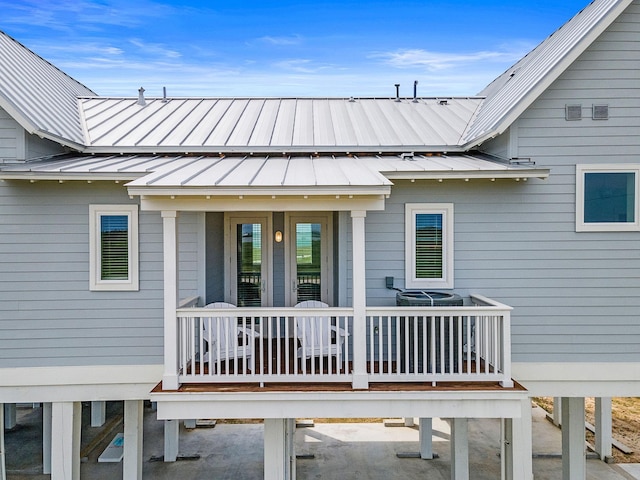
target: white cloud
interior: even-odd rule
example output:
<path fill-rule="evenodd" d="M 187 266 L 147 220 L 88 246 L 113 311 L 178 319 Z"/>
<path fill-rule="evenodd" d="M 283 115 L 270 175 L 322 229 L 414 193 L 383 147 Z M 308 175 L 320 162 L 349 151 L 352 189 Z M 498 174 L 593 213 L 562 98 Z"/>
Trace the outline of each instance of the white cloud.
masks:
<path fill-rule="evenodd" d="M 299 45 L 302 41 L 302 37 L 298 35 L 294 35 L 292 36 L 265 36 L 258 39 L 261 42 L 273 45 L 280 46 L 286 46 Z"/>
<path fill-rule="evenodd" d="M 375 58 L 383 58 L 388 65 L 398 68 L 404 68 L 423 67 L 430 71 L 439 71 L 456 68 L 487 61 L 503 63 L 515 62 L 522 57 L 523 52 L 498 51 L 483 51 L 468 53 L 455 53 L 435 52 L 419 49 L 407 49 L 394 52 L 389 52 L 371 55 Z"/>

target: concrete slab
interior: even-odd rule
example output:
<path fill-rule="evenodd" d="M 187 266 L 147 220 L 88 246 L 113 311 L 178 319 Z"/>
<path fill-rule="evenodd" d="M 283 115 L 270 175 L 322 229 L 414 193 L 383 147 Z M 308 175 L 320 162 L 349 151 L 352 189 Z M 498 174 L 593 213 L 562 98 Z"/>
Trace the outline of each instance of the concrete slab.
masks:
<path fill-rule="evenodd" d="M 636 479 L 640 480 L 640 464 L 618 464 L 617 466 L 625 472 L 630 475 L 630 478 Z"/>
<path fill-rule="evenodd" d="M 387 428 L 381 423 L 353 424 L 330 424 L 317 422 L 311 427 L 296 429 L 297 478 L 348 479 L 387 479 L 392 478 L 450 480 L 449 423 L 441 419 L 433 419 L 433 446 L 440 459 L 422 460 L 418 458 L 398 458 L 397 453 L 418 451 L 418 426 Z M 218 422 L 215 428 L 180 429 L 180 455 L 186 458 L 201 457 L 197 460 L 168 463 L 150 460 L 163 454 L 163 422 L 156 420 L 154 412 L 148 405 L 145 409 L 144 429 L 143 478 L 159 480 L 215 478 L 219 480 L 260 480 L 263 476 L 263 424 L 232 424 Z M 18 410 L 18 429 L 7 433 L 8 480 L 49 480 L 49 475 L 41 475 L 41 414 L 39 410 Z M 500 477 L 500 420 L 469 420 L 470 467 L 473 480 L 494 480 Z M 98 463 L 97 459 L 117 430 L 97 443 L 81 466 L 81 477 L 93 480 L 110 480 L 122 478 L 122 464 Z M 560 454 L 560 430 L 544 419 L 544 411 L 533 409 L 534 454 Z M 587 480 L 627 480 L 635 478 L 632 466 L 609 465 L 597 460 L 587 460 Z M 562 480 L 561 458 L 534 457 L 534 472 L 536 480 Z M 97 429 L 89 427 L 88 415 L 83 430 L 83 446 L 97 438 Z"/>

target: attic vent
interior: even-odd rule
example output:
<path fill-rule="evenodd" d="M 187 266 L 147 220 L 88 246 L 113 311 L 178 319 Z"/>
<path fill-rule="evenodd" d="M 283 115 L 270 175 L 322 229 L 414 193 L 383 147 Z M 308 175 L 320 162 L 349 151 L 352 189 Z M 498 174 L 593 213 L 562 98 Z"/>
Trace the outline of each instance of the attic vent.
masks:
<path fill-rule="evenodd" d="M 609 109 L 608 105 L 593 105 L 592 110 L 592 119 L 595 120 L 608 120 L 609 116 Z"/>
<path fill-rule="evenodd" d="M 582 120 L 582 105 L 565 105 L 565 119 L 569 121 Z"/>
<path fill-rule="evenodd" d="M 448 105 L 448 100 L 446 99 L 440 99 L 439 101 L 438 99 L 438 104 L 441 105 Z"/>

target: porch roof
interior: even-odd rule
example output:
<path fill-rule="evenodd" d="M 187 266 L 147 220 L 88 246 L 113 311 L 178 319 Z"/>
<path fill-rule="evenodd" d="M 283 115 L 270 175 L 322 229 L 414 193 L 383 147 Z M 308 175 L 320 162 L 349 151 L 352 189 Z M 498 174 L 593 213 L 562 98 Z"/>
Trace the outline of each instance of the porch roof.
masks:
<path fill-rule="evenodd" d="M 530 162 L 517 163 L 504 161 L 484 154 L 455 154 L 415 155 L 408 153 L 400 155 L 298 156 L 256 156 L 132 155 L 70 155 L 51 157 L 15 164 L 0 165 L 0 179 L 56 180 L 60 181 L 71 180 L 97 181 L 102 180 L 128 181 L 127 186 L 132 194 L 199 194 L 204 192 L 208 195 L 290 193 L 317 194 L 388 194 L 393 180 L 399 179 L 504 178 L 524 179 L 529 178 L 546 178 L 549 174 L 548 169 L 537 168 Z"/>

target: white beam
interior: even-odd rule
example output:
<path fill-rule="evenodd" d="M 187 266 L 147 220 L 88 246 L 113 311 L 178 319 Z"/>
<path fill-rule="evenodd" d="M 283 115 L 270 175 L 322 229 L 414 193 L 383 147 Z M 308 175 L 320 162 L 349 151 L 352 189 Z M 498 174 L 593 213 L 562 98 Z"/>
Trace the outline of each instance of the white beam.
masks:
<path fill-rule="evenodd" d="M 82 407 L 80 402 L 56 402 L 52 404 L 52 436 L 56 441 L 52 442 L 51 457 L 51 480 L 80 480 L 80 452 Z"/>
<path fill-rule="evenodd" d="M 179 446 L 179 420 L 172 419 L 164 421 L 164 462 L 175 462 L 177 458 Z"/>
<path fill-rule="evenodd" d="M 419 433 L 420 455 L 422 459 L 433 459 L 433 442 L 432 437 L 433 435 L 432 418 L 419 418 Z"/>
<path fill-rule="evenodd" d="M 43 474 L 51 474 L 52 432 L 52 405 L 49 401 L 42 404 L 43 411 L 42 416 L 43 443 L 42 445 L 43 451 Z"/>
<path fill-rule="evenodd" d="M 612 397 L 595 397 L 595 450 L 603 461 L 608 457 L 612 457 L 612 445 L 613 441 L 612 434 Z"/>
<path fill-rule="evenodd" d="M 468 422 L 467 418 L 453 418 L 451 421 L 451 438 L 450 442 L 451 450 L 451 480 L 469 480 L 469 458 L 468 435 Z"/>
<path fill-rule="evenodd" d="M 99 427 L 103 426 L 106 420 L 106 401 L 91 401 L 91 427 Z"/>
<path fill-rule="evenodd" d="M 583 397 L 562 397 L 562 462 L 563 480 L 586 480 L 585 432 L 585 410 Z"/>
<path fill-rule="evenodd" d="M 178 299 L 178 236 L 177 211 L 162 211 L 163 225 L 164 278 L 164 371 L 162 384 L 163 390 L 176 390 L 178 386 L 178 334 L 176 310 Z"/>
<path fill-rule="evenodd" d="M 366 346 L 364 340 L 366 336 L 366 293 L 365 236 L 365 223 L 366 211 L 351 211 L 352 223 L 352 268 L 353 286 L 352 290 L 354 314 L 353 319 L 353 377 L 352 381 L 354 389 L 366 389 L 368 385 L 368 376 L 366 368 Z"/>
<path fill-rule="evenodd" d="M 142 480 L 143 452 L 143 400 L 126 400 L 124 403 L 124 449 L 123 472 L 123 480 Z"/>

